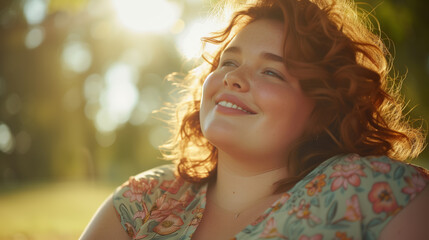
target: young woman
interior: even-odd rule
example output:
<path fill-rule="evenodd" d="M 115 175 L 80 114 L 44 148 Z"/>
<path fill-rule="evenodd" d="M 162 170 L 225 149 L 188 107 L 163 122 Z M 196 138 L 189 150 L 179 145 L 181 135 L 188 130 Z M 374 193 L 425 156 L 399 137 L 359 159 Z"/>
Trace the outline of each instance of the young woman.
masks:
<path fill-rule="evenodd" d="M 132 177 L 103 204 L 80 239 L 314 239 L 428 239 L 429 190 L 426 186 L 429 178 L 425 170 L 400 161 L 415 157 L 422 151 L 424 139 L 419 129 L 414 129 L 402 118 L 401 111 L 403 106 L 388 74 L 387 52 L 379 37 L 368 30 L 359 18 L 354 5 L 350 1 L 334 0 L 272 0 L 248 4 L 236 12 L 226 28 L 203 40 L 219 47 L 213 55 L 205 55 L 206 63 L 192 71 L 187 78 L 187 94 L 177 107 L 175 135 L 166 146 L 169 150 L 165 157 L 176 160 L 175 164 L 162 166 Z"/>

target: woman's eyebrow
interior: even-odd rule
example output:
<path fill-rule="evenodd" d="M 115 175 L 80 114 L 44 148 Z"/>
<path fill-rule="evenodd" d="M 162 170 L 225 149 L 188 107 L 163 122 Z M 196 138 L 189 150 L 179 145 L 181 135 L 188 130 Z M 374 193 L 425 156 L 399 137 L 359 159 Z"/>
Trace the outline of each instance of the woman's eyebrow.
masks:
<path fill-rule="evenodd" d="M 283 57 L 280 56 L 269 52 L 264 52 L 260 54 L 263 59 L 269 60 L 277 62 L 282 62 L 284 61 Z M 222 54 L 229 53 L 236 53 L 240 54 L 242 52 L 240 48 L 235 46 L 233 46 L 225 49 Z"/>
<path fill-rule="evenodd" d="M 234 47 L 229 47 L 224 50 L 222 54 L 229 53 L 241 53 L 241 49 L 238 47 L 236 47 L 232 46 Z"/>
<path fill-rule="evenodd" d="M 283 64 L 284 60 L 283 57 L 277 55 L 272 53 L 266 52 L 265 52 L 261 54 L 262 58 L 273 61 L 278 62 L 282 62 Z"/>

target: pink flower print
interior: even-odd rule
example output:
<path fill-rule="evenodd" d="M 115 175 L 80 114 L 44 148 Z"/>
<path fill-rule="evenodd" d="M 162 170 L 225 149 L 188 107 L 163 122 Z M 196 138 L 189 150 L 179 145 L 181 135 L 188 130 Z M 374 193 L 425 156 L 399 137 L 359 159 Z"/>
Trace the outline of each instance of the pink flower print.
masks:
<path fill-rule="evenodd" d="M 183 194 L 179 200 L 183 205 L 185 209 L 186 207 L 187 206 L 194 200 L 195 196 L 192 192 L 192 191 L 190 188 L 184 195 Z"/>
<path fill-rule="evenodd" d="M 153 229 L 153 231 L 161 235 L 168 235 L 175 232 L 180 229 L 180 225 L 181 227 L 184 223 L 182 219 L 178 216 L 173 214 L 168 216 L 156 226 Z"/>
<path fill-rule="evenodd" d="M 368 197 L 372 205 L 374 212 L 377 213 L 385 212 L 394 214 L 399 208 L 399 207 L 388 183 L 384 182 L 378 182 L 373 185 Z"/>
<path fill-rule="evenodd" d="M 351 238 L 348 237 L 346 232 L 338 232 L 340 231 L 336 232 L 335 237 L 334 239 L 337 240 L 353 240 L 352 236 Z"/>
<path fill-rule="evenodd" d="M 281 198 L 278 200 L 281 205 L 282 203 L 282 205 L 286 203 L 287 201 L 288 199 L 289 201 L 290 195 L 289 193 L 285 193 L 283 194 L 282 194 Z"/>
<path fill-rule="evenodd" d="M 198 226 L 202 219 L 203 215 L 203 213 L 205 209 L 200 207 L 199 205 L 198 207 L 193 210 L 192 213 L 193 215 L 194 213 L 194 216 L 192 220 L 191 221 L 190 225 L 193 226 Z"/>
<path fill-rule="evenodd" d="M 129 181 L 128 182 L 129 190 L 123 193 L 123 197 L 130 198 L 130 202 L 136 201 L 141 202 L 142 200 L 143 195 L 147 193 L 151 194 L 152 189 L 159 183 L 156 179 L 150 180 L 144 178 L 138 179 L 133 178 L 135 177 L 130 177 Z"/>
<path fill-rule="evenodd" d="M 137 236 L 137 232 L 136 231 L 132 225 L 130 223 L 126 222 L 125 224 L 126 230 L 127 235 L 131 238 L 134 239 L 141 239 L 147 236 L 148 235 L 145 235 Z"/>
<path fill-rule="evenodd" d="M 180 189 L 184 183 L 184 180 L 181 178 L 179 177 L 173 180 L 167 180 L 162 182 L 160 186 L 160 189 L 164 190 L 172 194 L 176 194 Z"/>
<path fill-rule="evenodd" d="M 142 219 L 143 223 L 144 223 L 148 220 L 149 216 L 149 212 L 147 207 L 145 203 L 142 203 L 143 211 L 139 211 L 134 214 L 133 218 L 134 220 L 138 218 L 141 219 Z"/>
<path fill-rule="evenodd" d="M 361 158 L 362 157 L 357 154 L 350 154 L 346 156 L 344 160 L 344 161 L 349 162 L 350 162 L 350 163 L 355 161 L 361 159 Z"/>
<path fill-rule="evenodd" d="M 347 190 L 348 184 L 350 184 L 356 187 L 360 185 L 360 177 L 362 176 L 366 176 L 364 172 L 363 171 L 363 166 L 358 164 L 352 164 L 344 165 L 338 164 L 333 167 L 335 171 L 335 172 L 330 175 L 330 178 L 335 178 L 331 186 L 331 191 L 334 191 L 342 187 Z"/>
<path fill-rule="evenodd" d="M 334 224 L 344 220 L 353 222 L 356 221 L 360 221 L 362 218 L 362 214 L 360 208 L 358 196 L 356 194 L 351 197 L 351 198 L 346 200 L 346 211 L 343 217 L 335 221 Z"/>
<path fill-rule="evenodd" d="M 267 222 L 262 233 L 260 234 L 259 238 L 275 238 L 288 239 L 288 238 L 278 232 L 277 225 L 277 224 L 274 218 L 270 218 Z"/>
<path fill-rule="evenodd" d="M 418 193 L 422 191 L 426 185 L 425 181 L 421 175 L 417 173 L 418 174 L 412 174 L 412 176 L 410 177 L 406 176 L 405 179 L 407 186 L 402 189 L 401 191 L 406 194 L 410 195 L 410 198 L 413 199 L 417 194 Z"/>
<path fill-rule="evenodd" d="M 325 174 L 322 174 L 315 177 L 315 178 L 308 183 L 307 183 L 305 187 L 307 190 L 307 194 L 308 196 L 312 196 L 317 193 L 319 193 L 323 190 L 322 189 L 326 184 L 325 180 L 326 176 Z"/>
<path fill-rule="evenodd" d="M 305 201 L 306 200 L 302 199 L 298 207 L 294 206 L 288 213 L 290 214 L 288 215 L 296 214 L 296 217 L 299 219 L 304 219 L 308 220 L 310 219 L 317 223 L 319 223 L 322 221 L 316 216 L 311 214 L 310 210 L 310 205 L 309 203 L 305 203 Z"/>
<path fill-rule="evenodd" d="M 192 214 L 195 214 L 193 215 L 198 214 L 196 215 L 201 214 L 203 213 L 205 209 L 200 207 L 201 206 L 197 206 L 197 208 L 195 208 L 192 212 Z"/>
<path fill-rule="evenodd" d="M 189 226 L 195 226 L 195 227 L 199 225 L 201 221 L 201 218 L 195 217 L 194 217 L 189 224 Z"/>
<path fill-rule="evenodd" d="M 346 200 L 346 212 L 344 218 L 344 219 L 350 221 L 358 221 L 362 219 L 362 216 L 359 203 L 359 200 L 356 194 L 351 197 L 351 198 Z"/>
<path fill-rule="evenodd" d="M 300 236 L 299 240 L 321 240 L 323 239 L 323 235 L 321 234 L 317 234 L 315 235 L 314 235 L 310 237 L 306 235 L 304 235 Z"/>
<path fill-rule="evenodd" d="M 260 216 L 250 224 L 253 226 L 255 226 L 262 222 L 262 221 L 266 219 L 269 214 L 266 213 Z"/>
<path fill-rule="evenodd" d="M 372 161 L 371 163 L 371 167 L 372 167 L 374 171 L 379 172 L 385 174 L 389 172 L 390 172 L 391 167 L 390 164 L 382 162 L 376 161 Z"/>
<path fill-rule="evenodd" d="M 287 201 L 290 197 L 290 194 L 286 193 L 284 193 L 280 198 L 280 199 L 276 201 L 273 205 L 273 212 L 278 211 Z"/>
<path fill-rule="evenodd" d="M 176 200 L 172 198 L 167 199 L 167 195 L 164 194 L 164 195 L 156 200 L 156 201 L 155 205 L 151 211 L 151 215 L 150 218 L 155 220 L 159 222 L 163 221 L 165 218 L 174 213 L 177 214 L 183 212 L 183 204 L 179 201 Z"/>

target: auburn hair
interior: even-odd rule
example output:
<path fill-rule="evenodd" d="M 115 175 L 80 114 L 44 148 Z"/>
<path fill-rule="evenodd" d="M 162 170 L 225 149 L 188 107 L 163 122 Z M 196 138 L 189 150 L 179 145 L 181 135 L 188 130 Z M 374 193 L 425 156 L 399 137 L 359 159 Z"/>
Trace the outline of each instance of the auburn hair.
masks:
<path fill-rule="evenodd" d="M 211 54 L 207 52 L 203 54 L 204 62 L 189 73 L 178 85 L 182 90 L 183 96 L 178 103 L 174 105 L 175 113 L 171 121 L 173 137 L 161 149 L 166 159 L 171 159 L 177 161 L 177 170 L 183 179 L 193 182 L 204 182 L 216 174 L 217 158 L 217 149 L 203 136 L 200 125 L 199 116 L 202 84 L 207 76 L 217 68 L 221 53 L 237 33 L 250 23 L 260 19 L 270 19 L 284 23 L 285 40 L 283 48 L 284 52 L 284 63 L 288 72 L 298 79 L 303 92 L 314 101 L 315 107 L 310 117 L 308 127 L 303 134 L 295 143 L 287 159 L 290 177 L 277 182 L 277 192 L 287 190 L 322 162 L 333 156 L 350 153 L 356 153 L 362 156 L 375 156 L 386 155 L 392 159 L 403 160 L 417 157 L 424 147 L 424 135 L 420 128 L 414 128 L 410 122 L 402 113 L 404 102 L 399 91 L 400 79 L 390 76 L 391 64 L 391 57 L 379 34 L 374 33 L 367 14 L 361 10 L 350 0 L 261 0 L 243 5 L 235 10 L 227 26 L 222 30 L 202 39 L 206 43 L 216 46 L 216 50 Z"/>

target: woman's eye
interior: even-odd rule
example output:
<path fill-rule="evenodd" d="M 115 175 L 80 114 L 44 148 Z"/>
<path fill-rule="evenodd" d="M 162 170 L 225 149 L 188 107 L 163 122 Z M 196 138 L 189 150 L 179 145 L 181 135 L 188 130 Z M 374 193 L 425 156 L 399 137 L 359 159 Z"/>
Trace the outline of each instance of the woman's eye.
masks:
<path fill-rule="evenodd" d="M 224 66 L 236 66 L 236 64 L 232 61 L 225 61 L 221 64 L 222 68 Z"/>
<path fill-rule="evenodd" d="M 279 74 L 273 71 L 269 70 L 266 70 L 262 73 L 269 76 L 275 77 L 279 79 L 284 80 L 284 78 Z"/>

